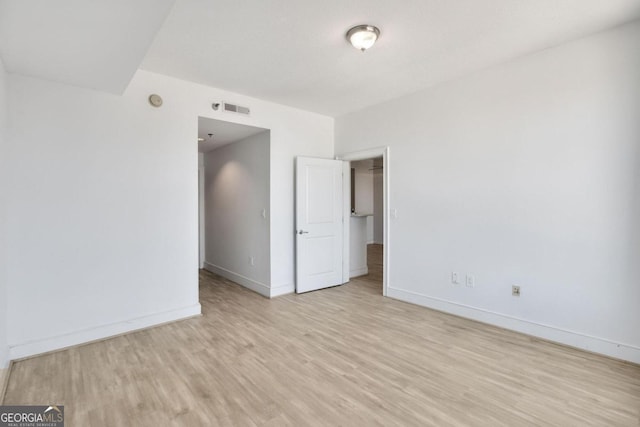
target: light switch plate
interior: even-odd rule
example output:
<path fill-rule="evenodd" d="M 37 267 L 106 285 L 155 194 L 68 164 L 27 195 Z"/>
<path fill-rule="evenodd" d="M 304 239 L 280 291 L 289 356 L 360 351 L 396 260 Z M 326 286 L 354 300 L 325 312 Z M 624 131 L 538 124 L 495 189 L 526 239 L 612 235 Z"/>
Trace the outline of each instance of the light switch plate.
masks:
<path fill-rule="evenodd" d="M 469 287 L 475 287 L 475 279 L 474 275 L 468 274 L 466 276 L 466 286 Z"/>

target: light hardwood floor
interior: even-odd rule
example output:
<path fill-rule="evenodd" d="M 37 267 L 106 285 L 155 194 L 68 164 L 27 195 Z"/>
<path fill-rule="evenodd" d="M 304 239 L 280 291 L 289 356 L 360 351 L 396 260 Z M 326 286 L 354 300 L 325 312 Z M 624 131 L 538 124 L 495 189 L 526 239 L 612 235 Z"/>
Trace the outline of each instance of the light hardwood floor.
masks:
<path fill-rule="evenodd" d="M 271 301 L 210 273 L 201 272 L 201 300 L 204 316 L 14 363 L 4 404 L 64 404 L 68 426 L 209 426 L 404 425 L 408 426 L 481 425 L 638 426 L 640 422 L 640 367 L 542 341 L 530 337 L 382 297 L 380 281 L 370 279 L 381 275 L 381 264 L 375 265 L 380 246 L 370 248 L 371 273 L 346 285 L 302 295 L 288 295 Z"/>

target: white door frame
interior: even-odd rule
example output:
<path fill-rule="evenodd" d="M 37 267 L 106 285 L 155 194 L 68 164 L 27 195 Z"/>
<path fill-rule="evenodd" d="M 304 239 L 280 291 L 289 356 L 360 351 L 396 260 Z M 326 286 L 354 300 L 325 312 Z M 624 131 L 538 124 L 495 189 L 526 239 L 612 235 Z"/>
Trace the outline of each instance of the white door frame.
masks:
<path fill-rule="evenodd" d="M 390 245 L 390 226 L 389 203 L 390 192 L 389 175 L 389 147 L 386 146 L 348 153 L 336 156 L 336 160 L 351 161 L 363 160 L 383 156 L 383 258 L 383 296 L 387 296 L 389 283 L 390 261 L 389 263 Z M 345 202 L 344 207 L 344 247 L 343 254 L 346 254 L 346 272 L 348 278 L 349 266 L 349 262 L 350 222 L 351 208 L 350 203 Z M 345 200 L 349 200 L 346 196 L 351 193 L 350 179 L 343 179 Z M 351 175 L 346 173 L 345 178 Z"/>

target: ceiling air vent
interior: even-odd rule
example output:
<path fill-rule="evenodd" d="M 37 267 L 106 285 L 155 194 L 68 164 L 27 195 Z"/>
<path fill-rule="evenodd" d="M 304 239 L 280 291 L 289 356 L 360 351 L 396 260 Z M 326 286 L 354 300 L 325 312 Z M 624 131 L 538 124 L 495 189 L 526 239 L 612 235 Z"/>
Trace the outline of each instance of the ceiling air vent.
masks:
<path fill-rule="evenodd" d="M 224 102 L 224 111 L 228 111 L 242 114 L 249 115 L 250 111 L 251 110 L 247 107 L 240 106 Z"/>

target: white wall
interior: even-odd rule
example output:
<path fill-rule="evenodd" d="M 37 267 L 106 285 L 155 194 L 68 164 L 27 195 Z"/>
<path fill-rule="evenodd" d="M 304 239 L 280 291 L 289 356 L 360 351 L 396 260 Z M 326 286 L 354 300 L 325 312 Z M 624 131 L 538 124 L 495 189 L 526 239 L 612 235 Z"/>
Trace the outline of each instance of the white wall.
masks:
<path fill-rule="evenodd" d="M 370 169 L 372 161 L 368 160 L 351 162 L 351 167 L 355 169 L 354 179 L 355 195 L 355 209 L 358 214 L 372 214 L 374 211 L 373 173 Z M 366 217 L 366 243 L 373 243 L 374 239 L 374 220 L 373 216 Z"/>
<path fill-rule="evenodd" d="M 390 209 L 398 209 L 390 227 L 390 296 L 466 316 L 640 363 L 640 220 L 640 23 L 635 23 L 498 66 L 456 81 L 339 118 L 336 122 L 336 152 L 341 154 L 379 146 L 390 145 Z M 476 288 L 450 285 L 451 270 L 476 275 Z M 511 285 L 520 284 L 522 297 L 511 297 Z"/>
<path fill-rule="evenodd" d="M 270 176 L 269 160 L 270 144 L 270 131 L 266 131 L 208 152 L 204 154 L 205 174 L 205 231 L 206 257 L 205 268 L 228 278 L 268 297 L 270 296 L 270 232 L 269 228 Z"/>
<path fill-rule="evenodd" d="M 6 171 L 7 130 L 8 124 L 8 104 L 6 86 L 7 77 L 1 58 L 0 61 L 0 371 L 8 365 L 7 321 L 7 303 L 6 256 L 8 249 L 6 235 L 5 220 L 6 198 L 6 190 L 8 179 L 4 172 Z M 0 388 L 2 385 L 2 375 L 0 375 Z"/>
<path fill-rule="evenodd" d="M 355 277 L 368 274 L 367 255 L 367 220 L 372 217 L 365 217 L 353 216 L 350 218 L 349 237 L 349 278 Z"/>
<path fill-rule="evenodd" d="M 367 233 L 367 243 L 377 243 L 382 244 L 384 239 L 383 236 L 383 175 L 382 170 L 377 169 L 372 170 L 372 163 L 370 159 L 367 160 L 351 162 L 351 167 L 355 169 L 355 190 L 356 194 L 355 201 L 356 213 L 373 214 L 366 219 Z"/>
<path fill-rule="evenodd" d="M 198 189 L 197 116 L 227 120 L 271 129 L 271 249 L 273 253 L 270 283 L 281 293 L 293 288 L 293 155 L 332 157 L 334 119 L 139 70 L 123 96 L 116 96 L 16 75 L 9 76 L 11 134 L 6 173 L 10 182 L 7 244 L 10 249 L 7 266 L 8 290 L 8 336 L 12 357 L 20 357 L 198 313 Z M 211 102 L 224 100 L 251 107 L 251 117 L 211 110 Z M 147 98 L 153 92 L 164 97 L 164 105 L 157 109 L 148 105 Z"/>
<path fill-rule="evenodd" d="M 382 170 L 375 170 L 373 176 L 372 182 L 373 194 L 373 217 L 371 217 L 372 221 L 372 242 L 379 244 L 384 244 L 384 192 L 383 188 L 384 180 L 384 175 Z"/>
<path fill-rule="evenodd" d="M 296 156 L 334 158 L 334 119 L 300 110 L 281 107 L 281 110 L 274 111 L 262 120 L 255 120 L 251 125 L 271 129 L 271 147 L 271 189 L 270 196 L 271 218 L 271 297 L 294 292 L 295 288 L 295 255 L 294 251 L 295 237 L 294 198 L 294 160 Z M 253 108 L 251 113 L 255 115 Z"/>
<path fill-rule="evenodd" d="M 205 180 L 204 159 L 204 153 L 198 153 L 198 194 L 199 202 L 198 200 L 199 242 L 199 268 L 204 268 L 205 257 L 205 197 L 204 184 Z"/>
<path fill-rule="evenodd" d="M 355 205 L 356 213 L 362 214 L 366 213 L 369 214 L 373 213 L 373 173 L 369 170 L 370 166 L 368 161 L 361 162 L 355 161 L 357 162 L 351 162 L 351 167 L 355 169 L 355 180 L 354 184 L 355 190 Z"/>

